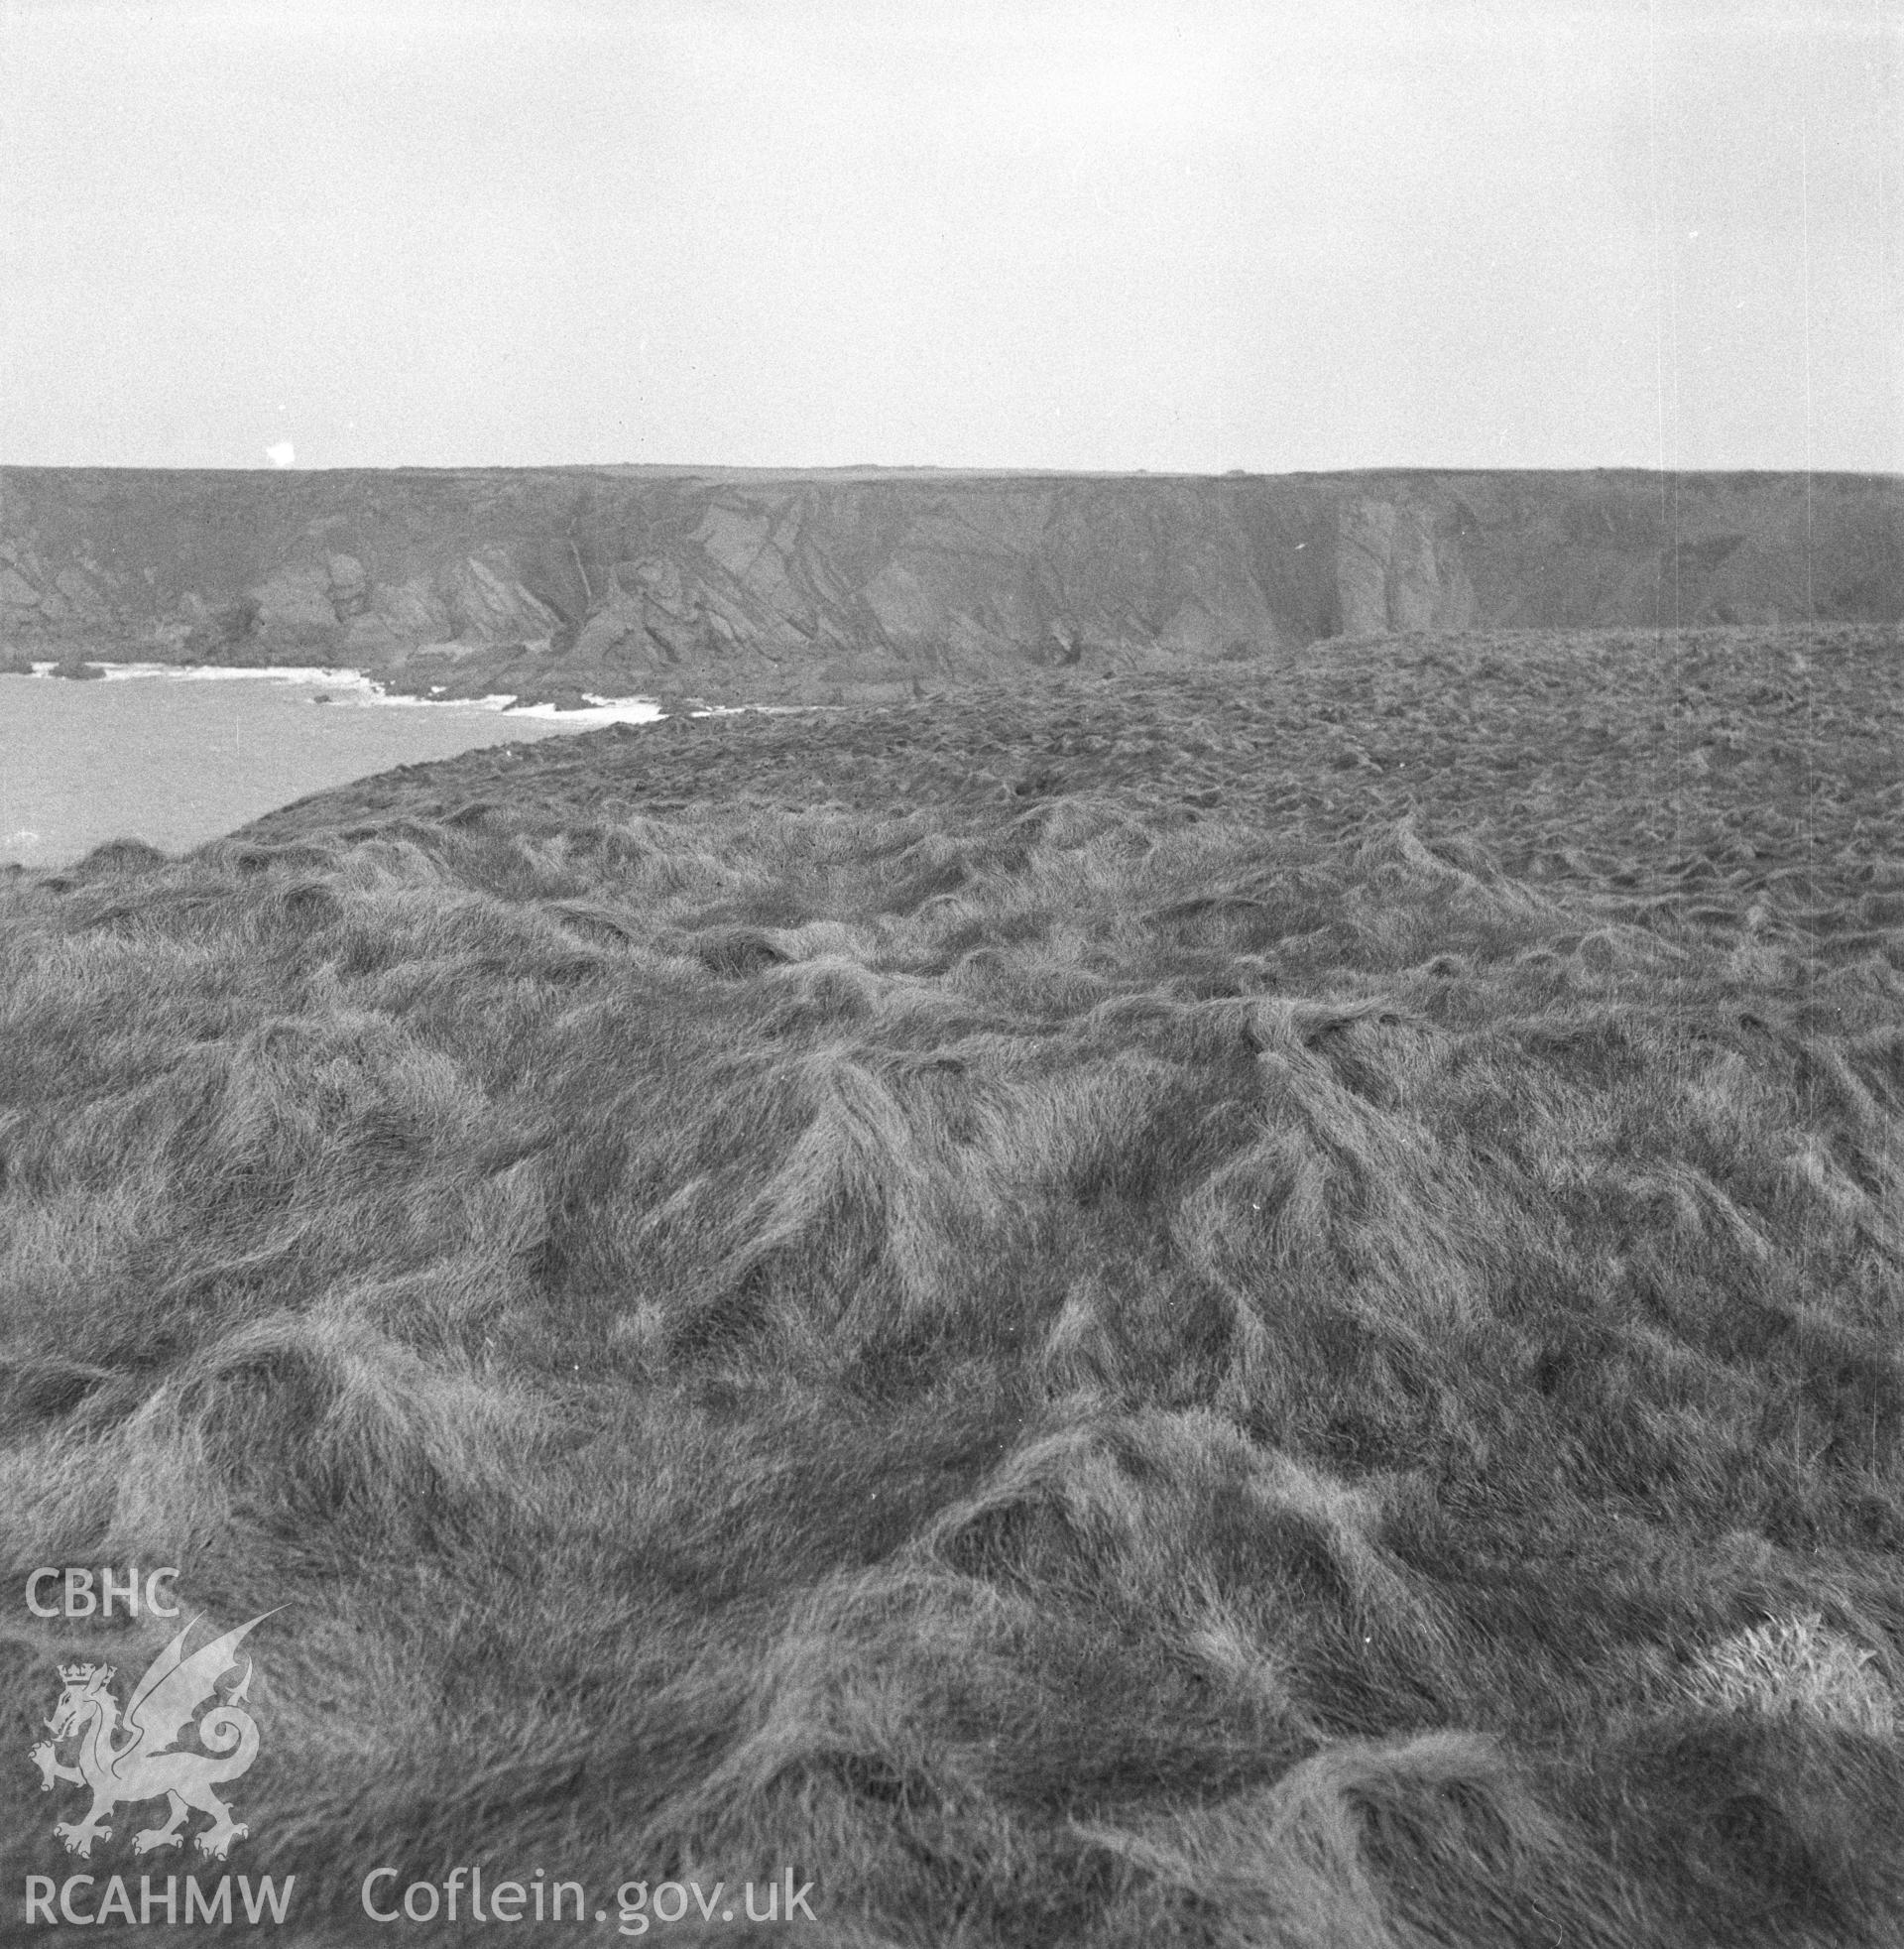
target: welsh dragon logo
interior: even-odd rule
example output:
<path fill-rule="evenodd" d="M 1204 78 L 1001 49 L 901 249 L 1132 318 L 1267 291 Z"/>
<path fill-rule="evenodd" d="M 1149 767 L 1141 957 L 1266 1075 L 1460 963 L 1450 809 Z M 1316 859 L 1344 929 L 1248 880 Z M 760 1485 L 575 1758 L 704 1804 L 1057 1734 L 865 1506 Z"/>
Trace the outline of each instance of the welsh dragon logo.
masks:
<path fill-rule="evenodd" d="M 153 1661 L 121 1710 L 110 1688 L 115 1668 L 80 1662 L 59 1668 L 63 1689 L 48 1728 L 53 1737 L 31 1748 L 47 1791 L 59 1780 L 89 1787 L 93 1801 L 83 1820 L 56 1822 L 55 1831 L 69 1852 L 89 1859 L 94 1839 L 109 1839 L 113 1831 L 101 1821 L 119 1804 L 167 1798 L 170 1818 L 133 1836 L 135 1854 L 178 1844 L 192 1809 L 211 1816 L 212 1825 L 193 1835 L 193 1845 L 207 1857 L 224 1859 L 233 1841 L 249 1832 L 212 1789 L 247 1772 L 258 1753 L 260 1731 L 244 1708 L 253 1670 L 247 1655 L 243 1677 L 220 1698 L 219 1677 L 237 1665 L 236 1648 L 268 1612 L 185 1655 L 189 1622 Z M 216 1700 L 194 1723 L 199 1751 L 178 1749 L 178 1740 L 203 1704 Z M 76 1765 L 60 1764 L 57 1748 L 69 1739 L 77 1741 Z"/>

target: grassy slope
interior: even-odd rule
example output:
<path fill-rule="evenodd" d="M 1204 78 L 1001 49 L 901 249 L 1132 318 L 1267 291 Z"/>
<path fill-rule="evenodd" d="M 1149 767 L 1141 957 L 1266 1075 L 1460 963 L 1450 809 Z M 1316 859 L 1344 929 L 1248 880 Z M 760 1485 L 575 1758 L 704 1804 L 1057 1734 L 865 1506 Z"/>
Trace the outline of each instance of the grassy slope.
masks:
<path fill-rule="evenodd" d="M 180 862 L 111 847 L 68 876 L 0 886 L 0 1503 L 7 1588 L 39 1562 L 178 1562 L 188 1600 L 228 1622 L 283 1604 L 259 1649 L 266 1750 L 239 1796 L 254 1871 L 295 1872 L 349 1932 L 365 1868 L 547 1870 L 606 1888 L 627 1875 L 812 1876 L 829 1940 L 892 1943 L 1736 1945 L 1904 1941 L 1904 661 L 1881 632 L 1350 644 L 1305 665 L 822 717 L 688 722 L 450 761 L 298 806 Z M 18 1756 L 51 1705 L 51 1656 L 98 1644 L 7 1613 L 0 1745 Z M 0 1768 L 10 1870 L 65 1873 L 31 1768 Z"/>

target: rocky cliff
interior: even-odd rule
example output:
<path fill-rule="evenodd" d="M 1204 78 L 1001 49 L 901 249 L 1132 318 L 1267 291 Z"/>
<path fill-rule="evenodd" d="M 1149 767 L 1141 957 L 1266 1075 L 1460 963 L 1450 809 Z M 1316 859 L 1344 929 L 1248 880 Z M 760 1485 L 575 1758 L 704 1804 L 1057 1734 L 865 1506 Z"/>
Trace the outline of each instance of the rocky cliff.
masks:
<path fill-rule="evenodd" d="M 1540 628 L 1825 619 L 1894 622 L 1904 615 L 1904 483 L 1894 477 L 1469 472 L 1209 477 L 655 469 L 223 472 L 0 469 L 0 659 L 127 657 L 172 661 L 351 664 L 418 693 L 640 694 L 761 700 L 869 697 L 1029 665 L 1134 668 L 1298 647 L 1323 638 L 1486 626 Z"/>

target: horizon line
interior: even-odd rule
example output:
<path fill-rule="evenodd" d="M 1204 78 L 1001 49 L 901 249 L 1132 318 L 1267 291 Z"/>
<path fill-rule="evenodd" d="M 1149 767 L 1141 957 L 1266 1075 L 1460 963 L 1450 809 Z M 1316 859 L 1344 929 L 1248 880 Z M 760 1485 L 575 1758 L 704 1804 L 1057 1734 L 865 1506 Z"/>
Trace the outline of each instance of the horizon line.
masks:
<path fill-rule="evenodd" d="M 1904 481 L 1904 469 L 1792 465 L 1665 467 L 1630 464 L 1497 464 L 1376 463 L 1320 468 L 1087 468 L 1026 465 L 941 465 L 933 463 L 745 463 L 677 461 L 411 462 L 325 466 L 227 465 L 0 460 L 0 473 L 218 475 L 281 478 L 355 474 L 584 473 L 635 475 L 804 477 L 856 475 L 1121 480 L 1250 480 L 1325 478 L 1359 475 L 1624 475 L 1661 479 L 1771 477 Z"/>

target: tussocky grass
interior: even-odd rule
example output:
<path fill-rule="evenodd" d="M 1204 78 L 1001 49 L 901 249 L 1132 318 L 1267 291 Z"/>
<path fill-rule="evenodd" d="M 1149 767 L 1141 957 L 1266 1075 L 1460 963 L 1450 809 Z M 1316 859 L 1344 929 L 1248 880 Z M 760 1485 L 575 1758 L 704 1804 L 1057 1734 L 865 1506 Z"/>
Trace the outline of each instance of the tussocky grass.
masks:
<path fill-rule="evenodd" d="M 1323 661 L 792 721 L 731 718 L 460 759 L 314 800 L 178 861 L 127 843 L 0 889 L 0 1565 L 176 1563 L 188 1604 L 228 1623 L 282 1605 L 256 1647 L 265 1752 L 234 1795 L 261 1870 L 298 1875 L 307 1917 L 349 1934 L 370 1866 L 424 1881 L 479 1858 L 583 1881 L 809 1877 L 831 1940 L 889 1944 L 1855 1944 L 1904 1933 L 1904 794 L 1879 753 L 1904 749 L 1899 661 L 1876 631 L 1350 644 Z M 104 1639 L 9 1617 L 4 1740 L 23 1754 L 51 1702 L 52 1661 Z M 65 1873 L 30 1766 L 0 1776 L 11 1859 Z M 145 1619 L 113 1643 L 135 1667 L 172 1629 Z"/>

